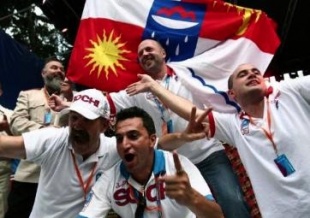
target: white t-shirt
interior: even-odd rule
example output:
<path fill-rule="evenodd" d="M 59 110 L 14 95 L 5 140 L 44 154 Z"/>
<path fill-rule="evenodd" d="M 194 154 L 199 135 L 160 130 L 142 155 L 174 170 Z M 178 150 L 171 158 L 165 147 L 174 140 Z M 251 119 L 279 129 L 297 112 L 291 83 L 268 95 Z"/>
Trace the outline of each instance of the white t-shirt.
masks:
<path fill-rule="evenodd" d="M 105 172 L 95 184 L 87 198 L 84 208 L 78 217 L 81 218 L 100 218 L 105 217 L 111 208 L 119 215 L 122 217 L 130 218 L 134 216 L 137 206 L 137 196 L 137 191 L 142 190 L 142 186 L 133 179 L 128 172 L 121 161 L 110 170 Z M 152 174 L 144 189 L 147 207 L 144 213 L 144 218 L 158 218 L 159 212 L 162 212 L 163 217 L 172 218 L 177 217 L 188 218 L 192 218 L 196 217 L 187 207 L 180 205 L 173 200 L 165 196 L 164 188 L 164 184 L 156 182 L 159 175 L 170 175 L 175 174 L 175 168 L 172 154 L 170 152 L 159 150 L 155 150 L 155 161 Z M 179 155 L 181 163 L 188 175 L 192 187 L 197 191 L 207 198 L 213 200 L 210 190 L 199 171 L 186 157 Z M 162 210 L 155 209 L 160 207 L 161 206 Z"/>
<path fill-rule="evenodd" d="M 212 126 L 212 117 L 210 122 L 211 126 L 210 129 L 216 138 L 237 146 L 238 152 L 250 178 L 260 210 L 264 218 L 281 218 L 286 217 L 290 218 L 305 217 L 310 217 L 310 142 L 309 134 L 310 122 L 310 76 L 274 84 L 273 92 L 265 102 L 264 115 L 263 119 L 253 118 L 254 125 L 248 122 L 248 116 L 241 117 L 239 114 L 223 114 L 213 113 L 215 123 Z M 276 146 L 277 146 L 279 155 L 285 154 L 296 171 L 292 174 L 286 177 L 283 176 L 274 161 L 276 154 L 271 142 L 266 136 L 261 128 L 262 127 L 268 130 L 267 117 L 267 104 L 269 104 L 271 121 L 271 132 Z"/>
<path fill-rule="evenodd" d="M 42 167 L 39 179 L 38 188 L 32 212 L 30 217 L 35 218 L 41 217 L 48 218 L 71 218 L 76 217 L 83 207 L 85 201 L 84 196 L 84 192 L 81 186 L 75 169 L 71 151 L 74 152 L 68 139 L 69 135 L 69 128 L 52 128 L 52 127 L 33 131 L 23 134 L 27 160 L 33 161 Z M 96 162 L 97 163 L 90 186 L 91 187 L 101 174 L 112 167 L 116 162 L 120 160 L 116 150 L 116 142 L 115 138 L 110 138 L 106 137 L 102 133 L 100 140 L 100 146 L 97 152 L 84 161 L 82 160 L 82 156 L 75 154 L 77 164 L 83 179 L 85 185 Z"/>
<path fill-rule="evenodd" d="M 135 106 L 142 108 L 151 115 L 154 121 L 157 135 L 160 137 L 162 134 L 163 116 L 166 120 L 164 121 L 172 120 L 172 124 L 173 128 L 172 132 L 182 132 L 186 127 L 188 122 L 161 104 L 153 94 L 149 92 L 145 93 L 142 93 L 132 96 L 127 95 L 126 91 L 121 91 L 116 93 L 110 93 L 111 98 L 113 102 L 117 112 L 124 108 Z M 208 157 L 208 156 L 216 151 L 222 150 L 223 148 L 222 144 L 218 140 L 212 139 L 208 140 L 206 139 L 202 139 L 187 143 L 184 143 L 177 151 L 177 152 L 187 157 L 195 164 L 199 163 Z M 169 76 L 164 77 L 160 84 L 165 87 L 170 91 L 191 101 L 199 108 L 203 108 L 203 105 L 194 99 L 192 95 L 179 80 L 177 76 L 173 75 Z"/>

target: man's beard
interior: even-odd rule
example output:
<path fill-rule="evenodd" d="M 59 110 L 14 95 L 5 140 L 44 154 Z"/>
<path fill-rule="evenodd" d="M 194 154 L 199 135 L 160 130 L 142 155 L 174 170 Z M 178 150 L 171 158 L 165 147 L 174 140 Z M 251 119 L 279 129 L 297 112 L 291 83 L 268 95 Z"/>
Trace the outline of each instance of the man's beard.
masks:
<path fill-rule="evenodd" d="M 147 61 L 149 61 L 151 62 L 147 64 L 142 66 L 142 67 L 145 72 L 153 77 L 153 75 L 156 79 L 156 76 L 159 72 L 160 74 L 162 63 L 163 65 L 163 61 L 154 56 L 152 56 L 152 58 Z"/>
<path fill-rule="evenodd" d="M 69 137 L 69 139 L 71 142 L 75 142 L 79 144 L 89 143 L 88 142 L 90 141 L 90 137 L 88 133 L 85 131 L 81 130 L 77 130 L 71 129 Z"/>
<path fill-rule="evenodd" d="M 44 80 L 46 87 L 47 87 L 55 92 L 60 92 L 61 86 L 62 81 L 63 83 L 63 78 L 60 76 L 47 76 L 43 78 L 45 79 Z"/>

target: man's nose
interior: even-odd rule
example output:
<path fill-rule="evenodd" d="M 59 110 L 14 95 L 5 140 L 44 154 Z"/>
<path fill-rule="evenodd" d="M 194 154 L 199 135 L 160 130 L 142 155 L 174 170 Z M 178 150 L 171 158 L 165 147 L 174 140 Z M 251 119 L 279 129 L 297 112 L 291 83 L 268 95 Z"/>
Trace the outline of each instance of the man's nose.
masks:
<path fill-rule="evenodd" d="M 54 71 L 60 73 L 64 75 L 65 73 L 64 68 L 59 66 L 57 67 L 56 68 L 55 66 Z"/>
<path fill-rule="evenodd" d="M 122 143 L 123 148 L 127 148 L 131 146 L 130 141 L 127 137 L 124 137 Z"/>
<path fill-rule="evenodd" d="M 60 75 L 63 80 L 65 79 L 65 75 L 64 70 L 63 72 L 60 68 L 60 70 L 57 70 L 57 75 L 58 73 L 59 77 Z"/>
<path fill-rule="evenodd" d="M 257 77 L 256 72 L 250 70 L 248 76 L 249 74 L 249 77 L 253 78 L 251 77 L 256 77 L 256 75 Z"/>

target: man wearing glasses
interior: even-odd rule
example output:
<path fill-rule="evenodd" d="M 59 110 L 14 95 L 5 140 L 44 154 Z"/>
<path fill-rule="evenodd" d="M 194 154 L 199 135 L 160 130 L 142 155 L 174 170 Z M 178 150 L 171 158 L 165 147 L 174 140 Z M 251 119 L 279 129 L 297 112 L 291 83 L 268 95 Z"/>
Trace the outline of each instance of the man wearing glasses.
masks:
<path fill-rule="evenodd" d="M 209 188 L 197 168 L 185 157 L 177 154 L 155 149 L 157 141 L 156 133 L 154 123 L 150 115 L 143 110 L 137 107 L 132 107 L 122 110 L 117 114 L 116 129 L 117 150 L 122 160 L 108 171 L 104 172 L 87 197 L 84 209 L 79 213 L 79 218 L 97 218 L 105 217 L 111 208 L 120 216 L 128 218 L 133 217 L 137 218 L 148 217 L 185 217 L 189 218 L 194 217 L 206 217 L 210 218 L 223 217 L 223 215 L 219 205 L 214 201 Z M 191 122 L 194 122 L 195 113 L 193 113 Z"/>

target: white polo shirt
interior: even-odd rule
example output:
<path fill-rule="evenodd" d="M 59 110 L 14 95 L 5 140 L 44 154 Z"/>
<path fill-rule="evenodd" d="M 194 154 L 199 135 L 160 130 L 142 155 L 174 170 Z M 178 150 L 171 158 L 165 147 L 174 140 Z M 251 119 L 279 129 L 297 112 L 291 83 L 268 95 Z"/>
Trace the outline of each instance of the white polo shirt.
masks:
<path fill-rule="evenodd" d="M 187 126 L 188 122 L 170 110 L 161 105 L 155 96 L 151 92 L 142 93 L 132 96 L 127 95 L 126 91 L 121 91 L 116 93 L 109 93 L 113 104 L 110 108 L 115 108 L 117 112 L 124 108 L 135 106 L 142 108 L 149 114 L 152 116 L 156 129 L 157 136 L 159 137 L 162 135 L 163 115 L 165 116 L 167 120 L 172 120 L 173 132 L 180 132 L 184 131 L 185 127 Z M 224 149 L 222 145 L 218 140 L 212 139 L 208 140 L 206 139 L 202 139 L 191 142 L 184 143 L 181 147 L 177 149 L 177 152 L 187 157 L 195 164 L 199 163 L 205 159 L 214 152 Z M 193 99 L 192 93 L 185 88 L 176 75 L 170 73 L 170 75 L 166 75 L 160 83 L 170 91 L 178 95 L 187 99 L 195 104 L 198 108 L 203 108 L 203 105 L 194 98 Z"/>
<path fill-rule="evenodd" d="M 213 113 L 210 124 L 211 131 L 215 137 L 232 145 L 236 145 L 242 161 L 250 178 L 261 213 L 264 218 L 281 218 L 286 217 L 290 218 L 305 217 L 310 217 L 310 140 L 309 136 L 310 120 L 310 76 L 306 76 L 301 78 L 274 84 L 273 91 L 269 98 L 265 98 L 265 102 L 264 115 L 262 119 L 257 118 L 253 118 L 254 124 L 247 122 L 248 116 L 241 116 L 238 114 L 223 114 Z M 276 154 L 271 142 L 266 136 L 261 128 L 262 127 L 268 130 L 267 117 L 268 115 L 267 104 L 269 104 L 271 121 L 271 133 L 280 155 L 285 154 L 296 171 L 292 174 L 286 177 L 283 176 L 274 161 Z"/>
<path fill-rule="evenodd" d="M 69 128 L 51 128 L 53 127 L 33 131 L 23 134 L 24 141 L 27 159 L 36 163 L 41 166 L 41 171 L 39 179 L 38 188 L 32 212 L 30 216 L 32 218 L 44 217 L 45 218 L 71 218 L 76 217 L 83 207 L 85 201 L 84 196 L 84 192 L 79 181 L 75 168 L 71 152 L 73 149 L 68 139 L 69 135 Z M 116 150 L 116 143 L 115 138 L 111 138 L 105 137 L 102 133 L 100 140 L 100 146 L 97 152 L 84 161 L 80 155 L 75 154 L 79 170 L 85 184 L 88 179 L 95 163 L 97 163 L 90 186 L 91 187 L 101 174 L 113 166 L 116 162 L 120 160 Z"/>
<path fill-rule="evenodd" d="M 96 183 L 88 196 L 83 210 L 79 214 L 78 218 L 100 218 L 105 217 L 111 208 L 120 216 L 125 218 L 133 218 L 137 207 L 137 197 L 134 197 L 138 191 L 142 190 L 142 186 L 131 177 L 121 161 L 110 170 L 105 172 Z M 158 218 L 160 212 L 162 212 L 163 217 L 172 218 L 176 217 L 189 218 L 195 218 L 196 216 L 186 207 L 167 197 L 164 190 L 164 184 L 157 182 L 156 178 L 161 175 L 171 175 L 176 173 L 172 153 L 160 150 L 155 150 L 155 157 L 154 161 L 153 172 L 149 180 L 144 188 L 147 208 L 145 209 L 143 217 L 146 218 Z M 192 187 L 197 191 L 208 199 L 213 200 L 210 190 L 199 171 L 186 157 L 179 155 L 181 164 L 188 175 Z M 157 209 L 161 207 L 161 210 Z"/>

